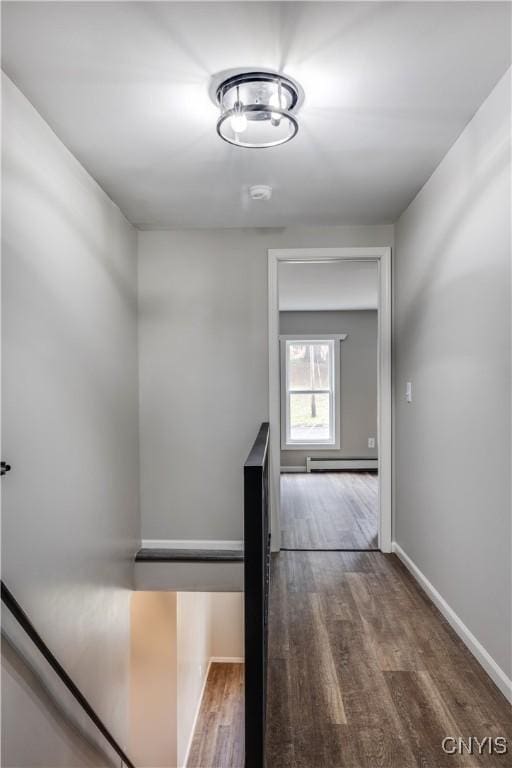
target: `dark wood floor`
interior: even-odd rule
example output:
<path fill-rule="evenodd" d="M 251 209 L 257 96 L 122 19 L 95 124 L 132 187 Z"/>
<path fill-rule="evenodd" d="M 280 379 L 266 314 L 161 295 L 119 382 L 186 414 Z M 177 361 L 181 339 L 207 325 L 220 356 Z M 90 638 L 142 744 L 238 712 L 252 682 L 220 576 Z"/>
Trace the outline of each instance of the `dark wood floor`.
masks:
<path fill-rule="evenodd" d="M 396 557 L 370 552 L 282 552 L 273 558 L 270 606 L 267 768 L 503 768 L 511 766 L 512 732 L 512 708 Z M 243 665 L 212 663 L 186 768 L 242 768 L 244 763 Z M 507 737 L 510 751 L 505 755 L 444 755 L 440 744 L 445 736 Z"/>
<path fill-rule="evenodd" d="M 212 663 L 209 672 L 186 768 L 243 768 L 244 762 L 244 665 L 239 663 Z"/>
<path fill-rule="evenodd" d="M 377 549 L 378 521 L 378 479 L 377 474 L 348 472 L 289 473 L 281 475 L 281 543 L 283 548 L 298 549 Z"/>
<path fill-rule="evenodd" d="M 274 557 L 270 607 L 269 683 L 267 751 L 267 768 L 459 768 L 511 766 L 512 708 L 395 556 L 372 553 L 282 552 Z M 509 740 L 509 755 L 447 756 L 441 751 L 442 738 L 449 736 L 506 736 Z"/>

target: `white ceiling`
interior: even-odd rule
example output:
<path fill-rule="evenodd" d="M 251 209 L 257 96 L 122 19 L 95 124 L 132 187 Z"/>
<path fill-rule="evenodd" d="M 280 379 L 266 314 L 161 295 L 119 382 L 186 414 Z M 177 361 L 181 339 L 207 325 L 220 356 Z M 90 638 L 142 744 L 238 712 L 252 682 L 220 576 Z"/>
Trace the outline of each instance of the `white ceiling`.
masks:
<path fill-rule="evenodd" d="M 331 262 L 297 263 L 283 262 L 279 263 L 278 283 L 279 287 L 279 307 L 280 311 L 321 310 L 349 310 L 378 309 L 378 268 L 376 262 L 346 261 Z"/>
<path fill-rule="evenodd" d="M 2 2 L 2 66 L 66 144 L 135 225 L 151 227 L 224 227 L 393 222 L 402 212 L 510 64 L 510 4 L 506 2 L 377 2 L 373 3 L 299 2 L 170 3 L 166 2 Z M 278 69 L 298 80 L 305 90 L 298 137 L 283 147 L 249 151 L 223 143 L 215 134 L 217 111 L 209 96 L 210 79 L 221 70 L 249 66 Z M 270 202 L 251 202 L 246 191 L 253 184 L 270 184 L 275 189 Z"/>

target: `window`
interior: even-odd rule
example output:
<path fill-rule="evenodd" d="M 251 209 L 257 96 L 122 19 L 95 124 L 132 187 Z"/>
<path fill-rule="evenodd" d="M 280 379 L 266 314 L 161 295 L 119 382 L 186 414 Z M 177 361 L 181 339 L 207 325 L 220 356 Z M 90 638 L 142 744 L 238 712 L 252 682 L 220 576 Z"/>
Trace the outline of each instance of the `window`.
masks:
<path fill-rule="evenodd" d="M 339 409 L 338 405 L 339 381 L 339 349 L 341 336 L 330 336 L 322 338 L 285 337 L 281 339 L 282 401 L 282 449 L 299 448 L 339 447 Z"/>

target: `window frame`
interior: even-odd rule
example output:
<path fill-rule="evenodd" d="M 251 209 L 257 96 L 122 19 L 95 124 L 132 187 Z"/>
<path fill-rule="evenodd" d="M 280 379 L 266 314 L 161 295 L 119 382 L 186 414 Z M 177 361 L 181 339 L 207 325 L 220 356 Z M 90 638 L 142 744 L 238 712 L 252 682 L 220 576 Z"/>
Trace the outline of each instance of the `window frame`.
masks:
<path fill-rule="evenodd" d="M 280 347 L 281 403 L 281 450 L 333 450 L 340 448 L 340 433 L 341 429 L 340 416 L 340 372 L 341 342 L 346 338 L 348 334 L 283 334 L 279 336 Z M 329 391 L 330 399 L 330 416 L 332 427 L 332 432 L 329 440 L 305 441 L 290 441 L 289 436 L 290 416 L 290 392 L 288 388 L 288 357 L 287 352 L 289 344 L 298 343 L 326 343 L 330 345 L 332 355 L 331 378 L 331 390 L 315 390 L 319 393 Z M 314 390 L 306 390 L 307 394 Z"/>

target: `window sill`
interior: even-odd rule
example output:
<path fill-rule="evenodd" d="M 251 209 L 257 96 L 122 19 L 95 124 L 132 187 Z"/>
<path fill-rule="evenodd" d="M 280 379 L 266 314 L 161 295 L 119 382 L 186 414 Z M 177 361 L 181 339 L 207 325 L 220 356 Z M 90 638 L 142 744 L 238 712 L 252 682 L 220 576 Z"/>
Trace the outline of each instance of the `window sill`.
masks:
<path fill-rule="evenodd" d="M 281 444 L 281 450 L 286 451 L 292 450 L 309 451 L 340 450 L 340 443 L 307 443 Z"/>

